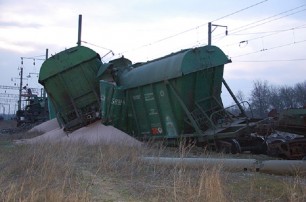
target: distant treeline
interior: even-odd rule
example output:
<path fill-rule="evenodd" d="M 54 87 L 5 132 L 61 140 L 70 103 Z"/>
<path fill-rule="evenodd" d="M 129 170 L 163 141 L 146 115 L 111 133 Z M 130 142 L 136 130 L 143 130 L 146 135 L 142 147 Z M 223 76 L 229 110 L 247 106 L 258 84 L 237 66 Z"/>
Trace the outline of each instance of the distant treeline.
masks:
<path fill-rule="evenodd" d="M 250 97 L 246 99 L 242 91 L 238 91 L 236 95 L 239 101 L 248 100 L 251 106 L 253 113 L 254 117 L 266 117 L 270 110 L 275 109 L 279 112 L 285 109 L 292 108 L 302 108 L 306 106 L 306 81 L 298 83 L 293 86 L 286 86 L 288 85 L 278 86 L 270 84 L 266 80 L 264 81 L 257 80 L 253 82 L 253 88 L 251 91 Z"/>

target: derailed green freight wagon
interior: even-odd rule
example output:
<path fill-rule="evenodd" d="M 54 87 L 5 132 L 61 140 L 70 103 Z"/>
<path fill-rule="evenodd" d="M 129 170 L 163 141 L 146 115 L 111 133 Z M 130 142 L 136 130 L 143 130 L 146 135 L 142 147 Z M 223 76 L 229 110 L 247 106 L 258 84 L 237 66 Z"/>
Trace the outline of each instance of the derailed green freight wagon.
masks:
<path fill-rule="evenodd" d="M 56 112 L 56 116 L 61 125 L 63 125 L 65 130 L 73 130 L 89 123 L 99 118 L 100 109 L 99 92 L 99 81 L 97 78 L 98 70 L 102 67 L 102 63 L 99 54 L 88 48 L 82 46 L 78 46 L 63 51 L 57 54 L 52 56 L 43 63 L 39 75 L 39 81 L 45 88 Z"/>
<path fill-rule="evenodd" d="M 221 97 L 220 98 L 223 74 L 223 65 L 229 62 L 228 58 L 216 47 L 206 47 L 184 50 L 142 65 L 121 75 L 119 83 L 127 92 L 128 119 L 128 127 L 134 131 L 128 131 L 143 137 L 149 137 L 176 138 L 183 134 L 185 135 L 194 133 L 196 128 L 200 133 L 200 126 L 195 124 L 194 127 L 188 116 L 192 116 L 191 112 L 196 108 L 196 103 L 199 102 L 206 109 L 214 107 L 218 110 L 223 108 Z"/>
<path fill-rule="evenodd" d="M 100 81 L 100 86 L 102 102 L 102 122 L 112 124 L 116 127 L 140 139 L 148 139 L 155 138 L 160 139 L 175 140 L 182 137 L 193 138 L 200 142 L 205 142 L 226 139 L 225 144 L 239 144 L 233 139 L 248 132 L 250 123 L 246 123 L 246 116 L 242 119 L 235 119 L 224 109 L 221 98 L 224 65 L 230 62 L 226 55 L 217 47 L 213 46 L 204 46 L 199 48 L 183 50 L 179 52 L 145 63 L 132 66 L 127 68 L 123 68 L 118 75 L 118 86 L 104 81 Z M 117 95 L 108 101 L 103 98 L 110 95 Z M 108 92 L 104 89 L 108 87 Z"/>

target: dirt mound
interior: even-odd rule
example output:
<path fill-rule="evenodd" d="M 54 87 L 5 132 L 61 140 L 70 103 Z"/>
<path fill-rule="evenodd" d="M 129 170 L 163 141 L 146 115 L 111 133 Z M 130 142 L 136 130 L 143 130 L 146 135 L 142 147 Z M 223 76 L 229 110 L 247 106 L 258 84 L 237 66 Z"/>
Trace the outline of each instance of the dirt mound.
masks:
<path fill-rule="evenodd" d="M 79 142 L 89 144 L 91 145 L 103 143 L 104 144 L 111 144 L 131 146 L 141 146 L 142 143 L 125 133 L 117 129 L 112 126 L 107 126 L 103 125 L 100 121 L 94 123 L 85 127 L 83 127 L 69 134 L 65 133 L 62 129 L 58 127 L 54 129 L 44 133 L 44 134 L 31 139 L 27 139 L 19 140 L 14 143 L 19 144 L 33 144 L 38 143 L 71 142 Z M 52 128 L 51 125 L 53 126 L 54 122 L 52 121 L 45 122 L 43 126 L 44 126 L 48 129 Z M 42 131 L 42 124 L 34 130 L 38 128 Z"/>
<path fill-rule="evenodd" d="M 36 126 L 29 130 L 29 132 L 41 132 L 45 133 L 53 130 L 59 128 L 59 125 L 57 119 L 54 119 L 47 121 L 40 124 Z"/>

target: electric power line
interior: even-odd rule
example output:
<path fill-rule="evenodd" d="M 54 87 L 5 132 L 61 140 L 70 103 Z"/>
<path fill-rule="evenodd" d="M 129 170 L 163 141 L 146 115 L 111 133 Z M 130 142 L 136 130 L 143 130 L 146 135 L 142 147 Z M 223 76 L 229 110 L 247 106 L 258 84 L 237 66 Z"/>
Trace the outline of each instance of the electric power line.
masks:
<path fill-rule="evenodd" d="M 288 15 L 277 17 L 279 18 L 272 19 L 268 21 L 258 24 L 257 23 L 264 21 L 277 16 L 287 13 L 291 11 L 293 11 L 303 7 L 306 6 L 306 4 L 304 4 L 297 7 L 284 11 L 266 18 L 250 23 L 234 29 L 230 31 L 229 35 L 234 35 L 236 33 L 257 27 L 261 25 L 267 24 L 267 23 L 281 19 L 285 17 L 299 13 L 306 10 L 306 9 L 300 10 L 292 13 L 286 14 Z M 219 34 L 214 36 L 214 40 L 217 40 L 219 41 L 224 38 L 224 36 L 219 37 L 217 37 L 221 35 Z M 248 28 L 242 29 L 240 28 L 246 27 Z M 248 27 L 251 25 L 253 25 L 254 26 Z M 255 25 L 252 24 L 257 24 Z M 262 37 L 257 37 L 260 38 Z M 271 35 L 273 35 L 272 33 Z M 219 38 L 220 40 L 218 40 Z M 238 31 L 235 31 L 236 30 Z"/>
<path fill-rule="evenodd" d="M 289 12 L 296 10 L 305 6 L 306 6 L 306 4 L 304 4 L 297 7 L 284 11 L 274 15 L 268 17 L 251 23 L 233 29 L 229 31 L 229 35 L 230 35 L 243 31 L 254 28 L 255 27 L 269 23 L 283 18 L 286 17 L 299 13 L 306 10 L 306 9 L 301 10 L 291 13 L 290 13 L 286 15 L 282 16 L 279 15 L 282 15 Z M 279 16 L 281 17 L 277 17 L 279 18 L 272 19 L 270 19 L 276 17 Z M 214 36 L 217 37 L 221 35 L 219 34 L 217 35 Z M 267 21 L 265 21 L 269 19 L 272 20 Z M 256 24 L 259 23 L 261 24 Z M 263 22 L 264 21 L 266 22 Z M 263 23 L 260 23 L 261 22 Z M 251 26 L 252 25 L 254 26 Z M 245 27 L 247 28 L 244 28 Z M 242 29 L 243 28 L 245 29 Z"/>
<path fill-rule="evenodd" d="M 6 89 L 13 90 L 19 90 L 20 88 L 21 87 L 13 86 L 0 85 L 0 89 L 3 89 L 8 90 Z M 33 91 L 31 92 L 38 92 L 42 89 L 38 88 L 29 88 Z"/>
<path fill-rule="evenodd" d="M 45 57 L 46 55 L 45 54 L 43 55 L 31 56 L 35 58 L 38 57 Z"/>
<path fill-rule="evenodd" d="M 8 97 L 17 98 L 20 96 L 18 94 L 14 94 L 4 93 L 0 93 L 0 97 Z"/>
<path fill-rule="evenodd" d="M 251 23 L 236 28 L 230 31 L 229 35 L 233 35 L 236 33 L 253 28 L 270 22 L 289 16 L 294 14 L 299 13 L 306 10 L 306 9 L 295 11 L 297 12 L 290 13 L 284 16 L 281 16 L 275 19 L 274 19 L 264 22 L 263 21 L 273 18 L 298 9 L 303 7 L 306 6 L 306 4 L 304 4 L 297 7 L 284 11 L 274 15 L 268 17 Z M 214 36 L 214 40 L 216 41 L 217 39 L 217 42 L 225 38 L 225 36 L 217 37 L 221 35 L 222 34 L 218 34 Z M 255 38 L 253 40 L 262 38 L 276 34 L 274 33 L 268 35 Z M 205 44 L 205 42 L 198 42 L 199 43 L 202 45 L 203 44 Z M 254 26 L 250 27 L 249 28 L 248 26 L 252 25 Z M 241 28 L 247 27 L 248 27 L 248 28 L 243 29 Z M 259 24 L 257 23 L 262 22 L 264 23 Z M 243 40 L 246 41 L 251 41 L 249 40 Z M 234 31 L 237 30 L 236 32 L 231 32 Z M 206 37 L 205 41 L 208 39 Z M 304 26 L 306 25 L 303 25 L 300 27 Z M 257 24 L 255 25 L 252 24 Z M 235 42 L 234 44 L 236 44 Z"/>
<path fill-rule="evenodd" d="M 304 4 L 299 6 L 279 13 L 268 17 L 248 24 L 234 29 L 232 29 L 236 32 L 232 32 L 229 34 L 233 35 L 236 33 L 256 27 L 265 24 L 287 17 L 306 10 L 306 9 L 300 10 L 297 11 L 292 13 L 292 11 L 294 11 L 305 6 L 306 4 Z M 121 55 L 124 53 L 133 51 L 156 44 L 180 35 L 191 31 L 197 29 L 202 26 L 209 24 L 207 23 L 200 25 L 183 31 L 178 33 L 152 42 L 147 44 L 142 45 L 132 49 L 121 52 L 119 55 Z M 271 34 L 259 37 L 249 39 L 243 41 L 249 41 L 253 40 L 260 39 L 285 31 L 287 31 L 297 29 L 303 29 L 305 25 L 304 25 L 293 28 L 283 30 L 279 30 L 268 32 L 262 32 L 265 33 L 271 33 Z M 243 11 L 256 6 L 265 2 L 269 0 L 265 0 L 252 5 L 234 12 L 211 21 L 212 22 L 225 18 Z M 244 54 L 246 55 L 274 49 L 279 48 L 285 46 L 291 45 L 295 43 L 300 43 L 305 41 L 299 41 L 293 43 L 272 47 L 268 49 L 264 49 L 250 53 Z M 236 57 L 244 56 L 245 55 L 240 55 L 238 56 L 233 56 Z M 220 37 L 219 41 L 225 37 L 223 36 L 224 37 Z M 277 18 L 274 18 L 278 16 L 281 16 Z M 288 13 L 287 15 L 282 15 L 285 14 Z M 259 34 L 261 33 L 257 33 L 255 34 Z M 199 41 L 196 43 L 200 43 Z"/>
<path fill-rule="evenodd" d="M 82 42 L 96 47 L 104 49 L 109 51 L 113 51 L 111 49 L 100 46 L 86 41 L 80 41 Z"/>
<path fill-rule="evenodd" d="M 250 6 L 244 8 L 232 13 L 226 15 L 216 19 L 210 22 L 216 22 L 214 21 L 220 20 L 233 15 L 243 11 L 251 8 L 263 3 L 268 1 L 269 0 L 266 0 L 259 2 Z"/>
<path fill-rule="evenodd" d="M 235 62 L 241 62 L 245 63 L 243 62 L 248 63 L 248 62 L 252 63 L 259 62 L 257 63 L 266 62 L 289 62 L 302 61 L 306 61 L 306 58 L 302 58 L 298 59 L 285 59 L 269 60 L 235 60 Z"/>
<path fill-rule="evenodd" d="M 17 97 L 16 99 L 2 98 L 0 98 L 0 102 L 4 102 L 9 103 L 15 102 L 14 103 L 18 101 Z"/>
<path fill-rule="evenodd" d="M 122 51 L 119 55 L 121 55 L 124 53 L 133 51 L 156 44 L 161 42 L 178 36 L 186 33 L 197 29 L 203 26 L 208 25 L 208 23 L 205 23 L 186 30 L 180 32 L 166 37 L 160 39 L 137 47 L 133 48 L 129 50 Z M 264 0 L 246 7 L 239 10 L 223 16 L 211 21 L 212 22 L 214 22 L 218 20 L 223 19 L 225 18 L 236 14 L 249 9 L 256 6 L 268 1 L 270 0 Z"/>
<path fill-rule="evenodd" d="M 295 29 L 304 29 L 306 28 L 306 24 L 304 25 L 303 25 L 296 27 L 285 29 L 280 30 L 276 30 L 261 32 L 246 33 L 236 34 L 230 34 L 233 35 L 252 35 L 261 34 L 274 33 L 278 33 L 288 31 Z"/>
<path fill-rule="evenodd" d="M 291 45 L 297 44 L 300 43 L 306 42 L 306 38 L 305 40 L 298 41 L 291 43 L 284 44 L 277 46 L 272 47 L 267 49 L 265 49 L 267 48 L 256 51 L 244 54 L 231 57 L 231 58 L 235 58 L 249 55 L 257 53 L 271 50 L 284 47 Z"/>
<path fill-rule="evenodd" d="M 272 33 L 270 34 L 261 36 L 248 39 L 243 40 L 239 42 L 232 43 L 224 45 L 226 47 L 228 47 L 239 44 L 246 42 L 248 43 L 249 41 L 258 40 L 256 39 L 261 39 L 274 35 L 284 32 L 288 31 L 292 31 L 300 29 L 305 29 L 306 27 L 305 25 L 300 25 L 302 26 L 299 26 L 287 29 L 281 30 L 270 31 L 266 32 L 261 32 L 264 33 Z"/>
<path fill-rule="evenodd" d="M 304 10 L 297 11 L 293 13 L 288 14 L 283 16 L 278 17 L 278 18 L 267 21 L 253 26 L 249 27 L 245 29 L 239 30 L 235 32 L 233 32 L 233 34 L 246 30 L 256 27 L 261 25 L 266 24 L 270 22 L 278 20 L 283 18 L 286 17 L 299 13 L 306 10 L 306 9 L 302 9 Z M 304 4 L 303 6 L 305 6 Z M 298 8 L 300 8 L 299 6 Z"/>

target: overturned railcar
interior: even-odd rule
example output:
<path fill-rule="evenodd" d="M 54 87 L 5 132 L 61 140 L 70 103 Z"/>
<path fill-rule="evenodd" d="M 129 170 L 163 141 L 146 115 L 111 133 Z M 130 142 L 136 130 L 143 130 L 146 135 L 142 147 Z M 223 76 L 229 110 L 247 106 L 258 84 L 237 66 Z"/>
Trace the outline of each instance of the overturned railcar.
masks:
<path fill-rule="evenodd" d="M 176 142 L 178 139 L 185 138 L 194 140 L 198 143 L 202 143 L 217 149 L 228 150 L 232 152 L 239 152 L 243 150 L 249 150 L 257 152 L 263 152 L 267 149 L 264 141 L 259 137 L 251 135 L 255 128 L 256 124 L 259 120 L 252 119 L 246 116 L 240 104 L 237 104 L 240 110 L 239 116 L 235 116 L 225 109 L 222 103 L 221 96 L 222 83 L 226 84 L 223 78 L 224 65 L 230 62 L 228 58 L 218 47 L 212 46 L 206 46 L 202 47 L 183 50 L 149 62 L 136 64 L 129 66 L 124 65 L 122 66 L 118 65 L 118 58 L 113 65 L 111 60 L 108 67 L 112 73 L 114 80 L 110 81 L 100 80 L 101 112 L 102 123 L 107 124 L 111 124 L 139 139 L 159 139 Z"/>
<path fill-rule="evenodd" d="M 88 48 L 81 46 L 77 46 L 63 51 L 57 54 L 52 56 L 43 63 L 39 75 L 39 83 L 43 85 L 46 90 L 47 94 L 55 109 L 57 118 L 59 122 L 64 128 L 68 132 L 88 124 L 99 118 L 100 108 L 99 81 L 97 77 L 98 72 L 103 65 L 99 55 L 94 51 Z"/>

